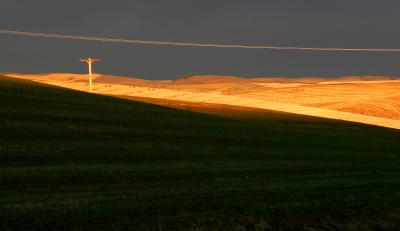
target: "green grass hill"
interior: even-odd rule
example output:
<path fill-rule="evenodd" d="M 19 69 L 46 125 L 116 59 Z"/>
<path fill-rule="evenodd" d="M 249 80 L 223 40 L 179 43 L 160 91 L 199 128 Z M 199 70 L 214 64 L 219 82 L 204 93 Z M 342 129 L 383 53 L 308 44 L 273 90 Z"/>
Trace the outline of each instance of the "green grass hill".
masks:
<path fill-rule="evenodd" d="M 346 229 L 395 229 L 400 227 L 400 131 L 346 122 L 273 112 L 248 113 L 239 109 L 231 109 L 229 118 L 173 109 L 116 98 L 85 93 L 12 78 L 0 77 L 0 230 L 205 230 Z"/>

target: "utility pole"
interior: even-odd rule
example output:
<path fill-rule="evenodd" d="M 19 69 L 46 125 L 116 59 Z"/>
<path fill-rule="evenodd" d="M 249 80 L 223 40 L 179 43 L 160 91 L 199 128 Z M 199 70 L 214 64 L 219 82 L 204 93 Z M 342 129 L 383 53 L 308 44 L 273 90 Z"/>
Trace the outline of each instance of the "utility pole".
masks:
<path fill-rule="evenodd" d="M 89 74 L 89 90 L 92 94 L 92 64 L 95 62 L 101 60 L 99 59 L 95 59 L 89 58 L 87 59 L 80 59 L 81 62 L 86 62 L 88 64 Z"/>

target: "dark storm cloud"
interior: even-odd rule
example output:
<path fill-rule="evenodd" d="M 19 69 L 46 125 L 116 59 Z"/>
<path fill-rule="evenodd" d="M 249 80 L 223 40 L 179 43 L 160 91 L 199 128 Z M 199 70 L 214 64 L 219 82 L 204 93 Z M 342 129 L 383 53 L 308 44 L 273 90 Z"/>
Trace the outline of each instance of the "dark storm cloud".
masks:
<path fill-rule="evenodd" d="M 324 47 L 400 48 L 400 33 L 397 29 L 400 18 L 398 11 L 400 2 L 396 0 L 311 0 L 200 0 L 202 1 L 176 0 L 85 1 L 79 0 L 0 0 L 0 28 L 26 31 L 141 39 L 180 41 L 191 41 L 207 43 L 227 43 L 285 45 Z M 294 52 L 259 50 L 238 50 L 203 48 L 134 46 L 78 41 L 68 41 L 34 38 L 22 38 L 0 35 L 0 72 L 83 72 L 85 67 L 76 60 L 82 57 L 95 56 L 104 60 L 95 67 L 98 72 L 154 78 L 174 78 L 181 75 L 192 74 L 229 74 L 247 76 L 332 76 L 357 74 L 384 75 L 397 75 L 400 71 L 398 61 L 400 54 Z"/>

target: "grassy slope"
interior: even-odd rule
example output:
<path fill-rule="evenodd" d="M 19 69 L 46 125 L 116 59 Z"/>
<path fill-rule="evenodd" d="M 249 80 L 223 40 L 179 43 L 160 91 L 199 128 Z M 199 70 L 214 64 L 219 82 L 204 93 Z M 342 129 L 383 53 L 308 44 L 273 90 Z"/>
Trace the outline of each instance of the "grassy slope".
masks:
<path fill-rule="evenodd" d="M 102 96 L 92 95 L 15 79 L 0 78 L 0 229 L 30 229 L 91 227 L 91 229 L 128 228 L 134 229 L 208 227 L 238 228 L 246 226 L 298 228 L 304 226 L 341 226 L 358 227 L 379 225 L 386 228 L 399 225 L 396 220 L 400 203 L 400 132 L 376 127 L 272 112 L 255 116 L 231 109 L 232 115 L 238 114 L 238 119 L 210 116 Z"/>

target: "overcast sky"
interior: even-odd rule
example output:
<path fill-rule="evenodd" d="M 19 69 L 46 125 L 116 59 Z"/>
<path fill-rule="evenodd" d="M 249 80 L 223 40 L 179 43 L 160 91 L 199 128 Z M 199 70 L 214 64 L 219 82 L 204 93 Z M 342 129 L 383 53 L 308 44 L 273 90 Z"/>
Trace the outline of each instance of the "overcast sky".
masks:
<path fill-rule="evenodd" d="M 0 29 L 50 33 L 98 36 L 116 38 L 238 44 L 289 46 L 369 48 L 400 48 L 400 0 L 221 0 L 95 0 L 0 0 Z M 102 58 L 102 62 L 95 65 L 95 71 L 103 73 L 141 77 L 149 79 L 170 79 L 185 75 L 200 74 L 223 74 L 249 77 L 300 76 L 382 75 L 400 76 L 400 53 L 357 53 L 254 50 L 208 48 L 173 47 L 133 45 L 20 37 L 0 35 L 0 72 L 22 72 L 26 73 L 49 72 L 67 72 L 82 73 L 86 71 L 85 66 L 77 61 L 81 58 L 86 57 Z"/>

